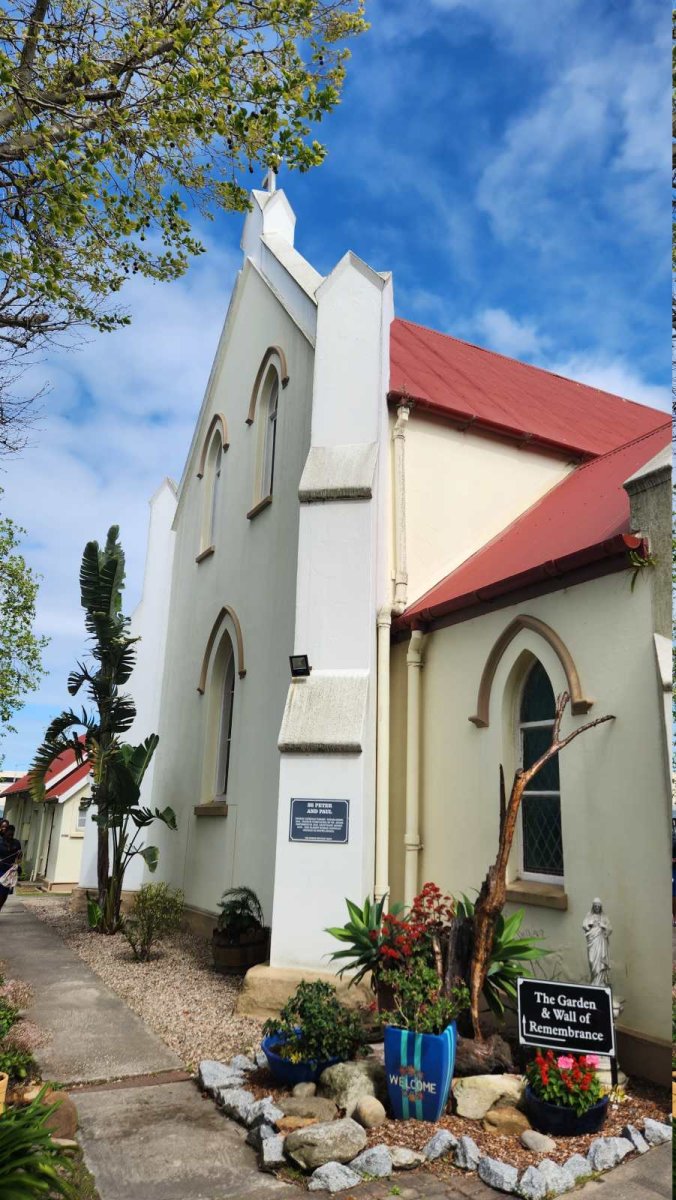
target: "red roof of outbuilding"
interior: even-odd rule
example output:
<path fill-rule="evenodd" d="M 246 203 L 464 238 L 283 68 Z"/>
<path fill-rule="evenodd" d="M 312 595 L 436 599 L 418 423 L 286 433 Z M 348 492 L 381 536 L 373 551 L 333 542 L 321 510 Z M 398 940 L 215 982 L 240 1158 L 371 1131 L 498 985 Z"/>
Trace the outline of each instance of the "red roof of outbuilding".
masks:
<path fill-rule="evenodd" d="M 390 332 L 390 396 L 413 398 L 417 406 L 464 425 L 468 424 L 502 435 L 584 457 L 604 454 L 660 426 L 665 413 L 517 361 L 399 318 L 393 321 Z"/>
<path fill-rule="evenodd" d="M 408 608 L 395 624 L 401 627 L 442 618 L 460 610 L 491 602 L 516 590 L 558 577 L 611 555 L 627 555 L 627 550 L 640 546 L 640 539 L 629 535 L 629 499 L 623 487 L 623 482 L 671 442 L 671 424 L 661 412 L 661 427 L 577 468 L 527 511 Z"/>
<path fill-rule="evenodd" d="M 66 750 L 56 758 L 46 773 L 45 778 L 45 799 L 55 799 L 63 795 L 79 782 L 85 780 L 90 772 L 91 768 L 85 755 L 85 761 L 78 764 L 73 750 Z M 13 795 L 26 793 L 30 791 L 30 774 L 26 773 L 12 784 L 3 794 L 3 798 Z"/>

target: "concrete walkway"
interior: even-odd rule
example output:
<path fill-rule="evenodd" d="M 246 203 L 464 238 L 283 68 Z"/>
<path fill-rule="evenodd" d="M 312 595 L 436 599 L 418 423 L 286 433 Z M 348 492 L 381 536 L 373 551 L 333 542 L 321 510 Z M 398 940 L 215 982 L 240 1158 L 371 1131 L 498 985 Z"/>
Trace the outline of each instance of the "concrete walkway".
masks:
<path fill-rule="evenodd" d="M 46 1079 L 85 1087 L 68 1089 L 77 1105 L 80 1122 L 79 1136 L 88 1168 L 94 1176 L 102 1200 L 299 1200 L 306 1193 L 258 1172 L 253 1151 L 245 1145 L 245 1131 L 221 1115 L 212 1102 L 201 1097 L 192 1081 L 175 1081 L 182 1063 L 68 947 L 49 926 L 38 921 L 22 902 L 12 899 L 0 915 L 0 956 L 7 964 L 7 973 L 33 985 L 36 1000 L 27 1015 L 51 1036 L 48 1044 L 36 1054 Z M 573 1194 L 583 1200 L 664 1200 L 671 1195 L 671 1146 L 663 1146 L 627 1163 L 600 1180 L 588 1184 Z M 425 1170 L 363 1185 L 350 1191 L 350 1200 L 380 1200 L 397 1193 L 403 1200 L 495 1200 L 498 1194 L 484 1186 L 475 1175 L 445 1182 Z"/>

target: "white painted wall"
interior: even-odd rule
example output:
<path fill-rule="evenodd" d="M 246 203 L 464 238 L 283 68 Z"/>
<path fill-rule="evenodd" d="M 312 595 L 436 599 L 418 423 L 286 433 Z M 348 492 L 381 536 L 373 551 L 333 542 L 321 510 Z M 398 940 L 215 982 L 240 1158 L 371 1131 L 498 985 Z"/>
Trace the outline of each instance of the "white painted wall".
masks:
<path fill-rule="evenodd" d="M 178 832 L 164 834 L 157 876 L 185 889 L 187 905 L 212 914 L 224 889 L 238 882 L 256 889 L 269 919 L 272 905 L 279 764 L 277 740 L 289 678 L 288 656 L 293 649 L 298 523 L 298 485 L 309 446 L 313 355 L 312 344 L 252 263 L 247 260 L 237 282 L 181 485 L 175 524 L 176 539 L 165 672 L 152 805 L 173 807 L 178 817 Z M 215 619 L 224 605 L 230 605 L 240 618 L 247 676 L 236 679 L 227 817 L 202 817 L 193 813 L 209 786 L 203 776 L 209 688 L 203 697 L 197 690 L 203 654 Z M 290 383 L 280 392 L 273 502 L 249 521 L 246 513 L 252 508 L 260 421 L 246 425 L 251 390 L 261 360 L 271 344 L 284 348 Z M 214 554 L 197 564 L 204 483 L 196 474 L 203 439 L 216 412 L 226 416 L 230 446 L 224 455 Z"/>
<path fill-rule="evenodd" d="M 581 924 L 594 896 L 600 896 L 614 929 L 611 942 L 612 986 L 627 1001 L 621 1023 L 651 1036 L 670 1037 L 670 932 L 665 919 L 668 876 L 670 797 L 664 775 L 659 684 L 653 644 L 650 588 L 639 583 L 632 594 L 628 571 L 588 582 L 437 631 L 425 640 L 423 678 L 421 821 L 423 847 L 419 883 L 431 880 L 455 894 L 477 890 L 496 851 L 498 834 L 498 763 L 504 762 L 508 781 L 517 763 L 512 682 L 520 656 L 527 650 L 542 660 L 557 694 L 567 686 L 561 664 L 549 645 L 531 631 L 521 631 L 509 646 L 497 670 L 492 690 L 489 728 L 479 730 L 467 719 L 475 713 L 479 681 L 488 653 L 503 629 L 521 612 L 542 619 L 560 635 L 575 660 L 584 693 L 594 700 L 589 718 L 613 712 L 617 720 L 583 735 L 561 754 L 560 765 L 567 912 L 528 905 L 524 926 L 542 932 L 555 952 L 555 976 L 583 980 L 588 969 Z M 394 899 L 403 893 L 403 776 L 405 768 L 405 642 L 393 648 L 391 882 Z M 567 715 L 567 730 L 589 719 Z M 516 876 L 518 864 L 515 854 L 511 874 Z"/>
<path fill-rule="evenodd" d="M 572 466 L 559 457 L 467 431 L 462 433 L 414 409 L 407 425 L 405 447 L 406 526 L 408 569 L 408 604 L 412 603 L 495 536 L 520 514 L 530 507 L 570 472 Z"/>
<path fill-rule="evenodd" d="M 377 444 L 378 460 L 373 496 L 365 500 L 335 500 L 301 505 L 294 652 L 307 653 L 314 670 L 363 672 L 368 678 L 361 754 L 287 753 L 281 755 L 271 966 L 328 968 L 327 955 L 336 946 L 323 929 L 343 919 L 345 896 L 361 900 L 373 888 L 375 813 L 376 612 L 388 591 L 387 556 L 379 552 L 384 507 L 388 502 L 388 436 L 385 399 L 389 377 L 389 326 L 393 315 L 392 284 L 349 253 L 319 287 L 312 411 L 312 444 L 315 448 Z M 350 800 L 350 835 L 348 845 L 290 843 L 289 838 L 290 801 L 293 797 Z"/>

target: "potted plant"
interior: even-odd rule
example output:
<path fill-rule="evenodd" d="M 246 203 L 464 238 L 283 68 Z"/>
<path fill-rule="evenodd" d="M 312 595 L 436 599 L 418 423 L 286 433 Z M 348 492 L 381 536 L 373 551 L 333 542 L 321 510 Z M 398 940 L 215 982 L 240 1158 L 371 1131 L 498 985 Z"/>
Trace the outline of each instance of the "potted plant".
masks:
<path fill-rule="evenodd" d="M 333 986 L 325 981 L 302 981 L 281 1011 L 279 1017 L 266 1021 L 263 1030 L 265 1036 L 261 1045 L 272 1073 L 278 1083 L 291 1087 L 300 1082 L 316 1082 L 327 1067 L 354 1057 L 363 1046 L 364 1036 L 358 1014 L 342 1005 Z"/>
<path fill-rule="evenodd" d="M 445 1110 L 453 1076 L 457 1038 L 456 1017 L 469 1007 L 470 996 L 467 987 L 460 981 L 444 994 L 438 973 L 426 961 L 424 955 L 416 954 L 405 970 L 397 969 L 384 972 L 382 981 L 391 987 L 393 996 L 393 1016 L 396 1022 L 385 1026 L 384 1037 L 385 1066 L 389 1099 L 395 1118 L 437 1122 Z"/>
<path fill-rule="evenodd" d="M 604 1094 L 596 1069 L 600 1061 L 596 1055 L 557 1055 L 551 1050 L 538 1052 L 526 1068 L 527 1084 L 525 1096 L 527 1111 L 533 1125 L 541 1131 L 559 1136 L 577 1136 L 597 1132 L 606 1120 L 609 1096 Z"/>
<path fill-rule="evenodd" d="M 371 986 L 376 995 L 379 1012 L 389 1011 L 392 1006 L 392 988 L 383 982 L 383 973 L 396 965 L 403 965 L 412 954 L 418 930 L 411 927 L 409 917 L 401 915 L 405 906 L 399 903 L 390 904 L 390 912 L 384 913 L 385 898 L 373 903 L 367 896 L 361 909 L 358 904 L 346 899 L 350 920 L 343 926 L 329 928 L 325 931 L 344 944 L 344 948 L 331 954 L 331 961 L 345 960 L 338 971 L 339 977 L 348 971 L 353 972 L 349 983 L 357 985 L 369 972 Z"/>
<path fill-rule="evenodd" d="M 217 905 L 221 910 L 212 938 L 213 957 L 215 971 L 228 974 L 244 972 L 252 966 L 266 961 L 269 956 L 270 930 L 265 925 L 262 907 L 254 891 L 245 885 L 226 889 Z"/>

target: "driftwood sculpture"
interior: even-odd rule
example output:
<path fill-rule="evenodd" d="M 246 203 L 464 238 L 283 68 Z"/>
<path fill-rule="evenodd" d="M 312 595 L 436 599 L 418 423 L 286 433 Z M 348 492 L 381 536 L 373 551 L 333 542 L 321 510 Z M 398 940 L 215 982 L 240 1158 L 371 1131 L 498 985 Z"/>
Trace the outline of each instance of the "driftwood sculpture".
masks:
<path fill-rule="evenodd" d="M 504 772 L 500 767 L 500 828 L 498 853 L 483 882 L 475 907 L 473 927 L 473 947 L 469 974 L 472 1024 L 475 1039 L 482 1040 L 479 1012 L 482 991 L 487 975 L 496 924 L 506 900 L 506 873 L 523 793 L 526 787 L 548 761 L 581 734 L 596 726 L 614 719 L 614 715 L 605 715 L 577 728 L 565 737 L 561 739 L 561 722 L 571 696 L 565 691 L 557 699 L 551 744 L 538 760 L 529 767 L 516 772 L 508 802 L 505 795 Z"/>

